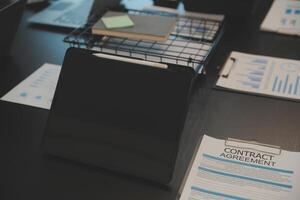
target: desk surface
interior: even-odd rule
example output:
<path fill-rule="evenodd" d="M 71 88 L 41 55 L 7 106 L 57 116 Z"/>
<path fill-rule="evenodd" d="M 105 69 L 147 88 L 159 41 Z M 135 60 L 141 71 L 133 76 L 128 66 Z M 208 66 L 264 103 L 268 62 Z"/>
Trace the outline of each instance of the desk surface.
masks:
<path fill-rule="evenodd" d="M 278 145 L 287 150 L 300 151 L 300 125 L 299 120 L 300 104 L 295 102 L 215 90 L 214 86 L 219 68 L 232 50 L 296 59 L 300 59 L 300 38 L 260 32 L 259 25 L 271 4 L 270 0 L 260 1 L 254 16 L 245 18 L 229 18 L 225 34 L 215 53 L 207 67 L 207 75 L 198 78 L 193 94 L 182 139 L 181 147 L 173 181 L 170 188 L 162 188 L 147 182 L 126 176 L 112 173 L 108 171 L 42 155 L 40 148 L 44 130 L 49 111 L 0 101 L 0 199 L 4 200 L 9 199 L 100 199 L 142 199 L 169 200 L 174 199 L 198 139 L 204 134 L 223 139 L 229 137 L 252 140 Z M 45 62 L 62 64 L 64 53 L 68 46 L 62 42 L 67 32 L 50 28 L 29 26 L 27 20 L 34 12 L 26 9 L 7 64 L 0 69 L 0 95 L 3 95 Z"/>

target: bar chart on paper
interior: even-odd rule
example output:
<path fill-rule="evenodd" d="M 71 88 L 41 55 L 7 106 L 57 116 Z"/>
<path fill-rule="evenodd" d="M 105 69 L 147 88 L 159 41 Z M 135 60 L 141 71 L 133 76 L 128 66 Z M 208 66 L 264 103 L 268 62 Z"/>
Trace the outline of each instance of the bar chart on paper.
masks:
<path fill-rule="evenodd" d="M 283 9 L 282 13 L 283 11 L 282 17 L 280 21 L 281 24 L 281 28 L 287 28 L 292 30 L 296 30 L 300 28 L 300 3 L 296 1 L 291 1 L 293 2 L 287 2 L 285 9 Z"/>
<path fill-rule="evenodd" d="M 61 68 L 61 66 L 52 64 L 45 63 L 33 73 L 2 97 L 1 100 L 9 102 L 41 108 L 50 110 L 53 98 L 58 80 Z"/>
<path fill-rule="evenodd" d="M 272 93 L 276 94 L 281 94 L 291 96 L 295 96 L 300 97 L 300 64 L 290 63 L 282 63 L 275 71 L 272 82 L 271 81 L 272 89 Z M 275 73 L 278 71 L 280 71 L 280 73 Z"/>
<path fill-rule="evenodd" d="M 260 56 L 236 52 L 232 52 L 230 59 L 228 59 L 221 73 L 221 75 L 217 82 L 217 86 L 222 88 L 226 88 L 250 93 L 254 93 L 263 95 L 280 97 L 289 99 L 300 100 L 300 62 L 295 60 L 275 58 L 274 57 Z"/>
<path fill-rule="evenodd" d="M 236 73 L 236 81 L 238 82 L 244 87 L 251 89 L 258 89 L 262 86 L 262 82 L 265 75 L 266 70 L 268 65 L 268 60 L 264 59 L 256 58 L 257 59 L 253 59 L 245 60 L 244 67 L 241 67 Z"/>
<path fill-rule="evenodd" d="M 292 0 L 274 0 L 270 10 L 269 11 L 262 24 L 261 25 L 261 30 L 266 31 L 270 31 L 279 33 L 283 34 L 294 35 L 300 35 L 300 1 Z"/>

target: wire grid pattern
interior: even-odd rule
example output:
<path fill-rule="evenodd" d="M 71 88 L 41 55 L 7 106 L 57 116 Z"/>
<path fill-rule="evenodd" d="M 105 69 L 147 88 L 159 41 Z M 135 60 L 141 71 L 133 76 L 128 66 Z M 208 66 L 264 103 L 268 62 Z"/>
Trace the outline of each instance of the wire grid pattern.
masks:
<path fill-rule="evenodd" d="M 132 57 L 150 61 L 167 63 L 174 64 L 191 67 L 198 71 L 201 67 L 201 61 L 205 59 L 212 47 L 210 43 L 199 43 L 179 36 L 171 35 L 166 42 L 155 42 L 140 40 L 132 40 L 124 38 L 108 37 L 103 37 L 92 49 L 97 51 L 124 56 Z"/>
<path fill-rule="evenodd" d="M 216 42 L 216 40 L 219 31 L 222 25 L 222 22 L 198 18 L 187 17 L 166 13 L 158 13 L 161 15 L 167 15 L 177 17 L 177 22 L 175 27 L 167 41 L 163 42 L 136 40 L 125 38 L 111 37 L 105 36 L 103 37 L 91 34 L 91 28 L 97 20 L 92 20 L 83 28 L 74 30 L 70 35 L 66 37 L 64 41 L 68 43 L 72 46 L 91 49 L 95 51 L 117 55 L 131 57 L 156 62 L 160 62 L 170 64 L 175 64 L 192 68 L 199 73 L 202 73 L 202 70 L 207 58 Z M 138 15 L 154 15 L 158 14 L 157 12 L 139 11 L 132 10 L 128 13 Z"/>
<path fill-rule="evenodd" d="M 209 20 L 204 18 L 200 18 L 184 16 L 179 16 L 179 17 L 175 14 L 160 12 L 146 11 L 142 11 L 132 10 L 128 12 L 130 13 L 128 14 L 138 15 L 142 15 L 146 16 L 151 15 L 163 15 L 172 17 L 178 17 L 176 23 L 175 28 L 172 32 L 173 35 L 177 35 L 185 37 L 209 41 L 213 41 L 217 34 L 222 22 L 213 20 Z"/>

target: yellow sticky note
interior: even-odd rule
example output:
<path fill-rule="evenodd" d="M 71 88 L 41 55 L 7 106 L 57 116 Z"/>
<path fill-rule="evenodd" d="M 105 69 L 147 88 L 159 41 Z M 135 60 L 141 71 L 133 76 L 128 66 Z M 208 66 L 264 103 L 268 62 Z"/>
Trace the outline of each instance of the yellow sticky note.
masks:
<path fill-rule="evenodd" d="M 128 15 L 122 15 L 120 16 L 104 17 L 101 18 L 102 21 L 107 29 L 120 28 L 130 27 L 134 26 L 134 22 L 132 21 Z"/>

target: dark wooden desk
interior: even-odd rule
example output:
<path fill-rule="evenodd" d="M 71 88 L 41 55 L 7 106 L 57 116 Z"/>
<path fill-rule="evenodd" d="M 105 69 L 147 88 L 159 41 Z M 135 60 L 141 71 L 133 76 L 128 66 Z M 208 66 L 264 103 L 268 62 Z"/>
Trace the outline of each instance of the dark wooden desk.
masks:
<path fill-rule="evenodd" d="M 300 104 L 294 102 L 235 93 L 221 91 L 213 89 L 217 77 L 218 69 L 224 62 L 230 51 L 237 50 L 252 53 L 296 59 L 300 59 L 300 38 L 292 37 L 260 32 L 258 27 L 271 4 L 270 0 L 261 1 L 254 15 L 250 17 L 234 18 L 229 19 L 225 34 L 207 68 L 207 75 L 199 78 L 195 87 L 182 139 L 182 144 L 174 178 L 169 189 L 162 188 L 147 182 L 126 176 L 112 173 L 102 169 L 87 166 L 63 160 L 43 156 L 40 150 L 45 125 L 49 111 L 0 101 L 0 200 L 25 199 L 73 199 L 98 199 L 113 200 L 117 199 L 170 200 L 174 199 L 198 139 L 204 134 L 224 139 L 230 137 L 245 139 L 253 139 L 258 141 L 282 146 L 284 149 L 300 151 L 300 125 L 299 120 Z M 64 53 L 68 46 L 62 42 L 66 32 L 49 28 L 31 27 L 27 22 L 28 17 L 34 13 L 30 10 L 26 10 L 11 52 L 11 57 L 6 65 L 0 70 L 0 95 L 3 95 L 45 62 L 62 64 Z"/>

